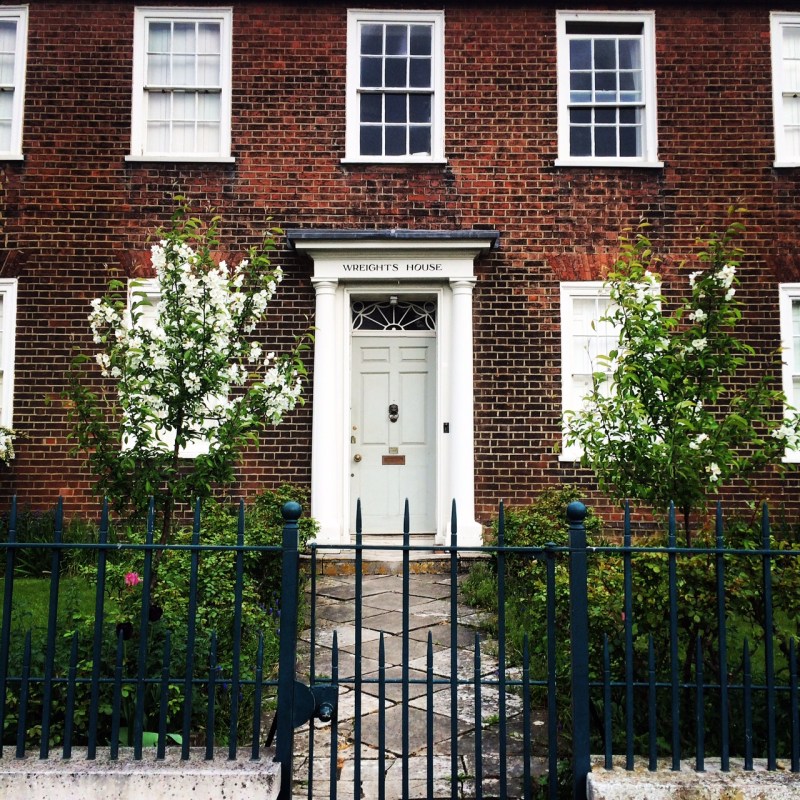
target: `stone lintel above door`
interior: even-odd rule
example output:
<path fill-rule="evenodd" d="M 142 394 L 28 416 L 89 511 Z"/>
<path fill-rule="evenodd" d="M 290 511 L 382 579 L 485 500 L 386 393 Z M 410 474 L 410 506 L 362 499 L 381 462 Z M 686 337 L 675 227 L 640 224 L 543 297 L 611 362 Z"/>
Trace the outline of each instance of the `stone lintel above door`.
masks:
<path fill-rule="evenodd" d="M 499 232 L 487 230 L 466 230 L 444 231 L 396 229 L 386 230 L 291 229 L 286 232 L 289 243 L 296 250 L 313 258 L 315 279 L 362 281 L 367 280 L 440 280 L 472 278 L 474 262 L 477 257 L 497 248 L 499 243 Z"/>

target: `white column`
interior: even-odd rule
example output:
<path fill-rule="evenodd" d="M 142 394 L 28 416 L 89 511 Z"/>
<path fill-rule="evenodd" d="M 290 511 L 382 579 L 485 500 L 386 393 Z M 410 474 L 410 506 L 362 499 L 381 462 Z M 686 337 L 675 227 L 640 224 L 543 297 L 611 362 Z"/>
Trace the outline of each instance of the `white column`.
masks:
<path fill-rule="evenodd" d="M 338 412 L 336 384 L 337 369 L 336 334 L 336 298 L 337 280 L 312 279 L 316 294 L 313 388 L 312 460 L 311 469 L 311 513 L 320 526 L 316 541 L 328 544 L 342 542 L 341 497 L 341 467 Z"/>
<path fill-rule="evenodd" d="M 475 283 L 475 279 L 451 279 L 452 298 L 452 316 L 450 374 L 450 408 L 449 453 L 450 499 L 456 499 L 458 518 L 458 546 L 480 546 L 482 542 L 482 528 L 475 518 L 474 479 L 474 416 L 472 294 Z"/>

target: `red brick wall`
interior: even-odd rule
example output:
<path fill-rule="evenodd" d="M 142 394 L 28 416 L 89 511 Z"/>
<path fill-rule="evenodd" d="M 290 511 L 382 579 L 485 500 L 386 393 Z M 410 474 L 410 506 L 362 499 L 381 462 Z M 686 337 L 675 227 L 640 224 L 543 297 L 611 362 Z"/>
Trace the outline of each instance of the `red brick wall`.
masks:
<path fill-rule="evenodd" d="M 445 4 L 446 68 L 446 166 L 344 165 L 346 4 L 234 2 L 233 165 L 125 163 L 129 147 L 133 2 L 30 2 L 24 162 L 0 162 L 0 264 L 4 275 L 19 275 L 15 424 L 26 436 L 13 467 L 0 476 L 2 499 L 15 492 L 28 504 L 45 507 L 63 493 L 72 507 L 91 508 L 90 477 L 68 452 L 66 412 L 60 397 L 74 348 L 89 349 L 86 309 L 111 278 L 126 275 L 129 251 L 142 251 L 153 228 L 168 221 L 176 192 L 223 215 L 223 241 L 246 248 L 259 240 L 269 215 L 281 226 L 451 228 L 489 228 L 501 231 L 501 250 L 478 263 L 475 303 L 477 501 L 481 520 L 490 517 L 499 498 L 514 503 L 530 500 L 542 486 L 567 481 L 583 486 L 588 500 L 607 508 L 587 472 L 558 461 L 560 395 L 558 280 L 598 277 L 613 259 L 619 230 L 645 217 L 653 223 L 652 238 L 668 260 L 668 280 L 691 249 L 699 225 L 719 229 L 731 202 L 750 208 L 741 296 L 747 305 L 744 329 L 764 366 L 779 342 L 776 282 L 800 278 L 800 251 L 797 243 L 799 170 L 773 170 L 769 8 L 758 3 L 650 3 L 656 8 L 659 150 L 664 169 L 556 168 L 555 3 Z M 251 493 L 262 483 L 310 479 L 310 401 L 246 457 L 235 493 Z M 314 310 L 309 267 L 284 250 L 279 258 L 288 273 L 269 326 L 279 348 L 309 324 Z M 798 478 L 762 475 L 748 497 L 785 501 L 798 510 Z M 581 8 L 639 6 L 579 4 Z"/>

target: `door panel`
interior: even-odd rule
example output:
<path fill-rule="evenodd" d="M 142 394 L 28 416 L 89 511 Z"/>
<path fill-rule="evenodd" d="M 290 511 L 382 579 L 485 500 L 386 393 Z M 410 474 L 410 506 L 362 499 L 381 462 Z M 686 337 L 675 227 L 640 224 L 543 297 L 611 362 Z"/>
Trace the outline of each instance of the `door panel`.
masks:
<path fill-rule="evenodd" d="M 353 336 L 352 343 L 351 475 L 352 520 L 355 520 L 355 500 L 361 497 L 364 534 L 401 534 L 405 498 L 409 500 L 412 533 L 434 533 L 436 516 L 436 468 L 435 445 L 436 415 L 436 337 L 409 337 L 384 334 L 379 336 Z M 390 407 L 397 405 L 397 421 L 390 421 Z"/>

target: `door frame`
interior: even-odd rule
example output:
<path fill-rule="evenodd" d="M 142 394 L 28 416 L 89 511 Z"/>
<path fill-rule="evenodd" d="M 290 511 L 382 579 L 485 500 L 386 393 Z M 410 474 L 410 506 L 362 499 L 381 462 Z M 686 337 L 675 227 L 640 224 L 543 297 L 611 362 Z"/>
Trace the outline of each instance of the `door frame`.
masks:
<path fill-rule="evenodd" d="M 344 527 L 348 537 L 354 533 L 355 520 L 350 519 L 353 502 L 350 472 L 352 418 L 351 413 L 353 376 L 354 366 L 352 362 L 353 339 L 360 336 L 352 331 L 352 302 L 363 299 L 377 300 L 395 295 L 411 300 L 432 300 L 436 302 L 436 329 L 433 337 L 436 343 L 435 407 L 434 464 L 433 472 L 436 488 L 434 493 L 436 506 L 434 513 L 436 541 L 441 543 L 448 519 L 442 520 L 442 509 L 445 504 L 442 499 L 443 487 L 448 486 L 442 454 L 443 446 L 443 404 L 442 399 L 448 383 L 444 380 L 441 355 L 443 347 L 449 346 L 449 340 L 443 336 L 442 318 L 445 306 L 446 287 L 427 284 L 405 284 L 389 287 L 385 283 L 343 286 L 344 321 L 345 325 L 346 370 L 343 380 L 345 395 L 342 406 L 345 414 L 341 429 L 342 433 L 343 477 L 342 494 L 345 513 Z M 420 332 L 408 332 L 408 336 L 420 336 Z M 402 332 L 396 332 L 397 337 L 402 339 Z M 421 533 L 412 529 L 411 534 Z"/>
<path fill-rule="evenodd" d="M 457 502 L 459 546 L 482 546 L 482 526 L 475 518 L 473 290 L 477 281 L 474 268 L 476 258 L 498 248 L 500 234 L 495 230 L 338 229 L 307 228 L 286 230 L 289 246 L 313 262 L 311 282 L 315 296 L 311 475 L 311 512 L 319 524 L 316 543 L 332 547 L 349 542 L 349 397 L 351 381 L 350 306 L 352 294 L 403 294 L 436 295 L 438 308 L 437 417 L 437 544 L 449 543 L 451 498 Z M 444 423 L 449 425 L 449 435 L 443 432 Z"/>

